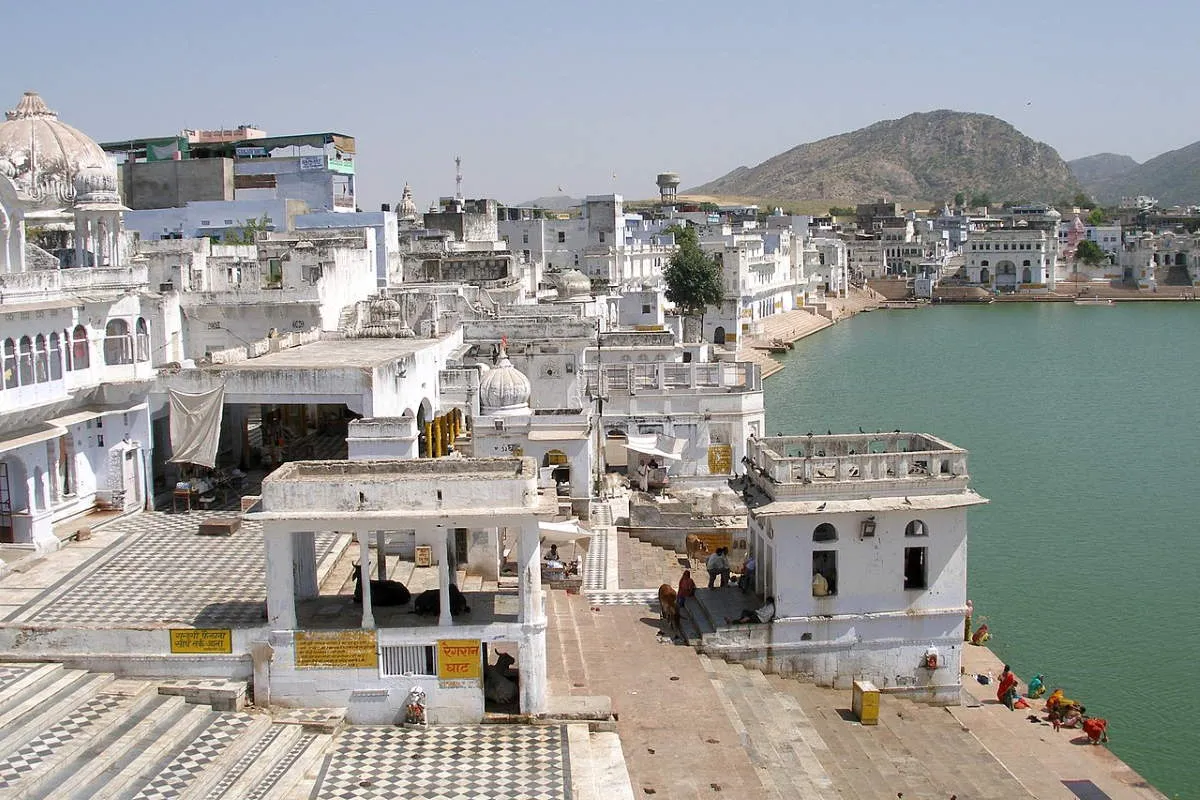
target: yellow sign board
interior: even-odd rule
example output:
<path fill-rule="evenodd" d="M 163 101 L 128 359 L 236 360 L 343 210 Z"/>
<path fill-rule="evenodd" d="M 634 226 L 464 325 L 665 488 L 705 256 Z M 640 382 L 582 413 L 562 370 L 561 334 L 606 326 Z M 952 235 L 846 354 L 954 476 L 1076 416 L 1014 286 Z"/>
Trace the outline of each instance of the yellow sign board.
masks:
<path fill-rule="evenodd" d="M 232 654 L 232 631 L 228 629 L 169 629 L 171 654 Z"/>
<path fill-rule="evenodd" d="M 732 467 L 732 449 L 731 445 L 724 444 L 722 445 L 710 445 L 707 452 L 709 473 L 716 475 L 725 475 L 730 474 Z"/>
<path fill-rule="evenodd" d="M 481 642 L 477 640 L 438 640 L 438 676 L 440 680 L 451 680 L 458 681 L 471 679 L 478 680 L 482 673 L 482 659 Z"/>
<path fill-rule="evenodd" d="M 300 668 L 377 668 L 378 662 L 376 631 L 367 630 L 341 630 L 337 631 L 318 631 L 296 632 L 295 637 L 295 667 Z"/>

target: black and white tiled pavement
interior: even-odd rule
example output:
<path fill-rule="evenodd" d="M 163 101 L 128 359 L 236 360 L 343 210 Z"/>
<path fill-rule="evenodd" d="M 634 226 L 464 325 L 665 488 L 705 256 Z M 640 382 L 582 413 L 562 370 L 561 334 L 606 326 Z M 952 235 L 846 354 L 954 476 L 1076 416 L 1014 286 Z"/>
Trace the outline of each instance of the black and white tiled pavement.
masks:
<path fill-rule="evenodd" d="M 214 514 L 194 512 L 189 514 L 142 513 L 113 524 L 110 528 L 126 536 L 97 559 L 81 567 L 3 620 L 66 626 L 74 625 L 96 627 L 174 623 L 198 626 L 243 626 L 260 624 L 265 618 L 265 560 L 257 523 L 245 522 L 233 537 L 195 536 L 200 521 Z M 316 539 L 318 564 L 330 551 L 339 537 L 331 533 L 318 533 Z"/>
<path fill-rule="evenodd" d="M 181 797 L 195 779 L 223 754 L 228 748 L 253 723 L 253 717 L 243 713 L 226 713 L 218 716 L 173 759 L 169 764 L 143 787 L 133 800 L 166 800 Z"/>
<path fill-rule="evenodd" d="M 605 529 L 601 529 L 590 539 L 583 565 L 582 588 L 584 592 L 601 591 L 606 588 L 607 572 L 607 565 L 608 537 Z"/>
<path fill-rule="evenodd" d="M 38 666 L 34 664 L 0 664 L 0 693 L 10 685 L 22 679 L 34 671 Z"/>
<path fill-rule="evenodd" d="M 558 726 L 433 726 L 425 728 L 365 727 L 343 731 L 314 796 L 339 800 L 371 800 L 387 798 L 407 798 L 413 800 L 473 800 L 484 797 L 499 800 L 567 800 L 571 795 L 565 728 Z"/>
<path fill-rule="evenodd" d="M 91 735 L 100 723 L 111 717 L 116 710 L 130 701 L 129 695 L 117 693 L 99 693 L 75 709 L 70 714 L 42 732 L 10 754 L 0 754 L 0 792 L 9 788 L 36 770 L 45 762 L 53 758 L 59 750 L 71 746 L 76 739 Z"/>
<path fill-rule="evenodd" d="M 658 609 L 658 589 L 627 589 L 625 590 L 601 591 L 586 591 L 586 597 L 590 605 L 597 606 L 624 605 L 648 605 Z"/>

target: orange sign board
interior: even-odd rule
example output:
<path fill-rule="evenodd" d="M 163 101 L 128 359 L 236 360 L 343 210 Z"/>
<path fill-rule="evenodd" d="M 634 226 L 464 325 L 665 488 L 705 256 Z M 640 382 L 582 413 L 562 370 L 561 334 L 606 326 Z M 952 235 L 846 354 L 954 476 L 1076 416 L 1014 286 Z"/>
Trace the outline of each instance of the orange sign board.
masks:
<path fill-rule="evenodd" d="M 732 467 L 732 446 L 725 444 L 719 445 L 710 445 L 707 452 L 709 473 L 715 475 L 727 475 L 731 473 Z"/>
<path fill-rule="evenodd" d="M 478 680 L 482 674 L 482 657 L 481 642 L 477 640 L 438 640 L 438 676 L 440 680 Z"/>
<path fill-rule="evenodd" d="M 232 633 L 230 629 L 169 629 L 171 654 L 232 654 Z"/>
<path fill-rule="evenodd" d="M 295 633 L 295 667 L 302 668 L 378 668 L 378 660 L 376 632 L 369 630 L 338 630 L 334 631 L 304 631 Z"/>

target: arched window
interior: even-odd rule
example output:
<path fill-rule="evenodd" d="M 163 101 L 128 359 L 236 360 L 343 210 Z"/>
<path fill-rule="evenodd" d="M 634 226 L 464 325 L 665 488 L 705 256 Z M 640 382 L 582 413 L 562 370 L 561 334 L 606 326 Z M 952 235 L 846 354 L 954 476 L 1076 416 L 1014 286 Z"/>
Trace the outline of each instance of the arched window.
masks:
<path fill-rule="evenodd" d="M 90 368 L 90 357 L 88 335 L 84 325 L 77 325 L 73 331 L 71 339 L 71 370 L 83 370 Z"/>
<path fill-rule="evenodd" d="M 119 365 L 132 363 L 132 350 L 129 323 L 122 319 L 110 319 L 105 328 L 104 355 L 106 365 Z"/>
<path fill-rule="evenodd" d="M 5 389 L 13 388 L 19 385 L 18 378 L 17 356 L 16 343 L 11 337 L 4 340 L 3 353 L 2 373 L 0 373 L 2 380 L 0 384 Z"/>
<path fill-rule="evenodd" d="M 913 520 L 907 524 L 905 531 L 905 536 L 928 536 L 928 526 L 921 520 Z"/>
<path fill-rule="evenodd" d="M 18 359 L 18 372 L 20 385 L 25 386 L 33 384 L 34 380 L 33 345 L 29 336 L 24 336 L 19 340 Z"/>
<path fill-rule="evenodd" d="M 144 318 L 139 317 L 136 322 L 136 326 L 135 331 L 136 335 L 135 344 L 136 360 L 140 362 L 149 360 L 149 340 L 147 323 Z"/>
<path fill-rule="evenodd" d="M 62 345 L 58 332 L 53 332 L 49 338 L 49 371 L 51 380 L 61 380 L 63 376 L 63 352 Z"/>
<path fill-rule="evenodd" d="M 38 334 L 35 339 L 34 348 L 35 378 L 38 383 L 49 381 L 48 356 L 46 339 L 43 334 Z"/>
<path fill-rule="evenodd" d="M 829 523 L 820 523 L 813 531 L 813 542 L 828 542 L 837 540 L 837 532 L 835 527 Z"/>

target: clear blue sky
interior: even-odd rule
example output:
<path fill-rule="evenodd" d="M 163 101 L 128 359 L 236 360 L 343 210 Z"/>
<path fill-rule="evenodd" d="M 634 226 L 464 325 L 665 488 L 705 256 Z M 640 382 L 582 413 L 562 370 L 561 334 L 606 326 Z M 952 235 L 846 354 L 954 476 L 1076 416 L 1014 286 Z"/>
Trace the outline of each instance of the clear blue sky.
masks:
<path fill-rule="evenodd" d="M 167 2 L 67 0 L 52 4 L 7 0 L 0 11 L 0 106 L 11 108 L 25 89 L 37 89 L 62 118 L 100 141 L 254 122 L 273 135 L 334 129 L 357 137 L 360 205 L 366 209 L 398 200 L 405 180 L 412 184 L 419 206 L 453 192 L 454 155 L 464 158 L 464 194 L 517 202 L 562 190 L 574 195 L 617 191 L 634 199 L 653 195 L 655 173 L 672 168 L 691 186 L 800 144 L 917 111 L 945 108 L 994 114 L 1071 158 L 1106 150 L 1144 159 L 1200 139 L 1200 5 L 1193 0 L 1057 2 L 946 0 L 843 3 L 759 2 L 448 2 Z"/>

